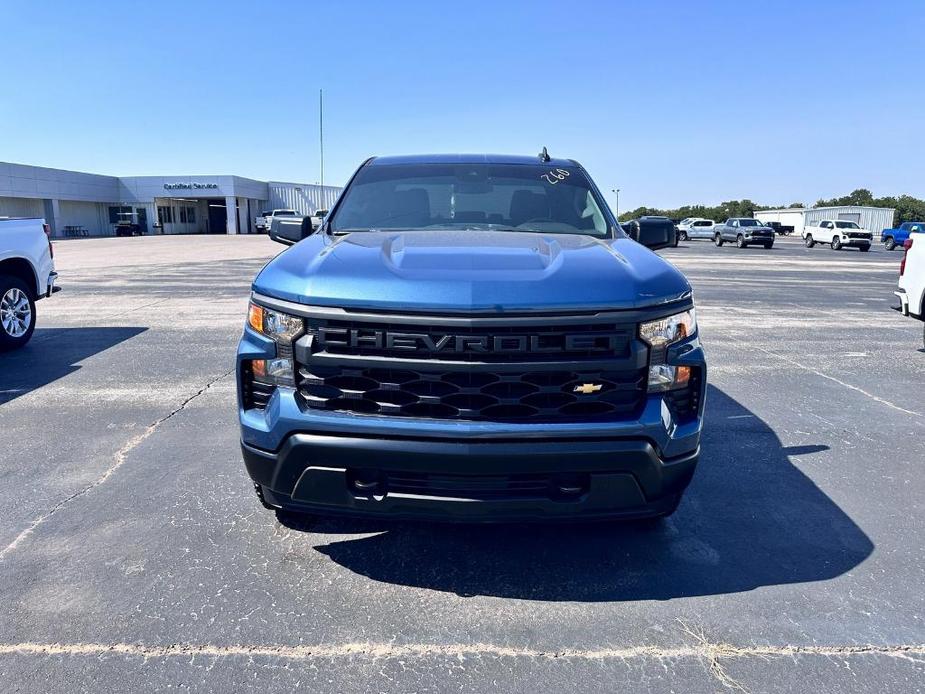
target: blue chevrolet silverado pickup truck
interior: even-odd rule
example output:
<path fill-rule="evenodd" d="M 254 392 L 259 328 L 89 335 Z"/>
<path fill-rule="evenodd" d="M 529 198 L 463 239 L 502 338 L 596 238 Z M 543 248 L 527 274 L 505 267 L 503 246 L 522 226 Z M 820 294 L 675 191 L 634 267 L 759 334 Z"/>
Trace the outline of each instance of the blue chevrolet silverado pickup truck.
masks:
<path fill-rule="evenodd" d="M 674 512 L 698 462 L 707 371 L 688 280 L 673 266 L 650 250 L 672 244 L 672 225 L 641 225 L 628 237 L 586 172 L 576 161 L 541 156 L 438 155 L 371 158 L 360 166 L 318 229 L 306 222 L 273 237 L 294 244 L 266 265 L 253 282 L 247 320 L 237 354 L 238 400 L 244 462 L 262 504 L 290 517 L 343 514 L 439 520 L 480 521 L 664 517 Z"/>
<path fill-rule="evenodd" d="M 909 239 L 911 233 L 920 232 L 925 232 L 925 222 L 903 222 L 898 228 L 883 229 L 881 233 L 881 241 L 887 250 L 892 250 L 897 247 L 902 248 L 905 241 Z"/>

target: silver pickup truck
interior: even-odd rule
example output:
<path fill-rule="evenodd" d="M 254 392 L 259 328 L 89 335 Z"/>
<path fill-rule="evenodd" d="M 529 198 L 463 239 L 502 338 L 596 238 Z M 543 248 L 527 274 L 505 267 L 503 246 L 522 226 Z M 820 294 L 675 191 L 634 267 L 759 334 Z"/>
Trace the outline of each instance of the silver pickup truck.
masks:
<path fill-rule="evenodd" d="M 716 246 L 721 246 L 726 242 L 734 243 L 738 248 L 745 248 L 750 245 L 761 245 L 766 249 L 771 249 L 774 243 L 775 231 L 755 218 L 729 218 L 725 222 L 714 227 L 713 232 L 713 238 Z"/>

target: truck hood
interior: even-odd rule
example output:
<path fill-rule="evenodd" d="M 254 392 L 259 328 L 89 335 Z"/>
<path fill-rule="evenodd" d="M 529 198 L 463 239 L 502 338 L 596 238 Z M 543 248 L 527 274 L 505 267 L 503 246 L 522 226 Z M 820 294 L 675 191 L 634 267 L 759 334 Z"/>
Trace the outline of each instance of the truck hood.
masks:
<path fill-rule="evenodd" d="M 691 289 L 686 279 L 674 266 L 631 239 L 601 240 L 581 235 L 489 231 L 431 230 L 360 232 L 336 238 L 317 233 L 280 254 L 265 267 L 252 284 L 255 293 L 304 304 L 351 308 L 399 310 L 516 312 L 640 308 L 683 298 Z"/>

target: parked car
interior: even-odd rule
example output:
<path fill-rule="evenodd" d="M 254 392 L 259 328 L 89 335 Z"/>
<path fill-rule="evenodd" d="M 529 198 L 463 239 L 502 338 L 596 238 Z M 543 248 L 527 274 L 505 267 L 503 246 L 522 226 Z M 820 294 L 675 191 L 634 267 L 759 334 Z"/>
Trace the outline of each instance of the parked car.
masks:
<path fill-rule="evenodd" d="M 691 218 L 678 225 L 679 232 L 681 240 L 696 239 L 712 239 L 714 235 L 713 231 L 716 226 L 716 221 L 703 218 Z"/>
<path fill-rule="evenodd" d="M 301 216 L 301 214 L 291 209 L 276 209 L 261 212 L 254 220 L 256 231 L 265 233 L 269 231 L 272 225 L 273 220 L 278 217 L 286 217 Z"/>
<path fill-rule="evenodd" d="M 238 409 L 243 456 L 260 501 L 284 518 L 307 514 L 483 521 L 665 516 L 674 512 L 698 459 L 707 368 L 696 325 L 690 284 L 678 269 L 649 250 L 670 245 L 672 224 L 643 219 L 635 225 L 636 242 L 626 236 L 585 170 L 571 159 L 550 159 L 545 153 L 540 158 L 478 155 L 387 157 L 364 161 L 318 230 L 300 225 L 302 237 L 266 265 L 253 282 L 251 300 L 237 356 Z"/>
<path fill-rule="evenodd" d="M 806 247 L 811 248 L 817 243 L 830 244 L 832 250 L 839 250 L 845 247 L 857 247 L 859 251 L 865 252 L 869 251 L 872 241 L 872 233 L 852 221 L 840 220 L 822 220 L 816 223 L 807 223 L 801 233 Z"/>
<path fill-rule="evenodd" d="M 742 217 L 743 218 L 728 218 L 725 223 L 716 225 L 713 230 L 713 238 L 716 246 L 721 246 L 726 242 L 735 243 L 738 248 L 745 248 L 750 245 L 762 245 L 766 250 L 773 247 L 775 235 L 772 229 L 755 219 Z"/>
<path fill-rule="evenodd" d="M 139 223 L 136 212 L 118 212 L 117 221 L 113 226 L 115 236 L 120 237 L 131 237 L 144 234 L 144 230 Z"/>
<path fill-rule="evenodd" d="M 898 309 L 903 315 L 911 317 L 921 321 L 925 321 L 925 231 L 913 231 L 904 242 L 905 253 L 900 268 L 898 289 L 895 293 L 901 302 Z M 923 325 L 923 345 L 925 345 L 925 325 Z"/>
<path fill-rule="evenodd" d="M 881 235 L 881 241 L 887 250 L 892 250 L 897 247 L 903 247 L 904 242 L 909 238 L 911 233 L 918 233 L 925 232 L 925 222 L 914 222 L 905 222 L 896 228 L 882 230 Z"/>
<path fill-rule="evenodd" d="M 31 338 L 35 328 L 36 301 L 50 296 L 59 289 L 55 285 L 58 276 L 54 266 L 53 247 L 50 237 L 50 228 L 42 218 L 0 218 L 0 352 L 24 346 Z"/>
<path fill-rule="evenodd" d="M 770 221 L 772 222 L 764 222 L 765 225 L 773 229 L 777 235 L 787 235 L 791 234 L 795 231 L 795 227 L 790 225 L 783 225 L 779 222 Z"/>

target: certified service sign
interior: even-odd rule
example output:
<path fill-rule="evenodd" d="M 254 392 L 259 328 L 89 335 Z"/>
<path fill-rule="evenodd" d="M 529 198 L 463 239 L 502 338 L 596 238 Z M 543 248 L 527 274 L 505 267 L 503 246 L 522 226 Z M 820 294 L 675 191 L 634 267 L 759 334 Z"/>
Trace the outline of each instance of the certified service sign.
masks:
<path fill-rule="evenodd" d="M 214 183 L 192 183 L 164 183 L 164 190 L 190 190 L 213 189 L 218 189 L 218 184 Z"/>

